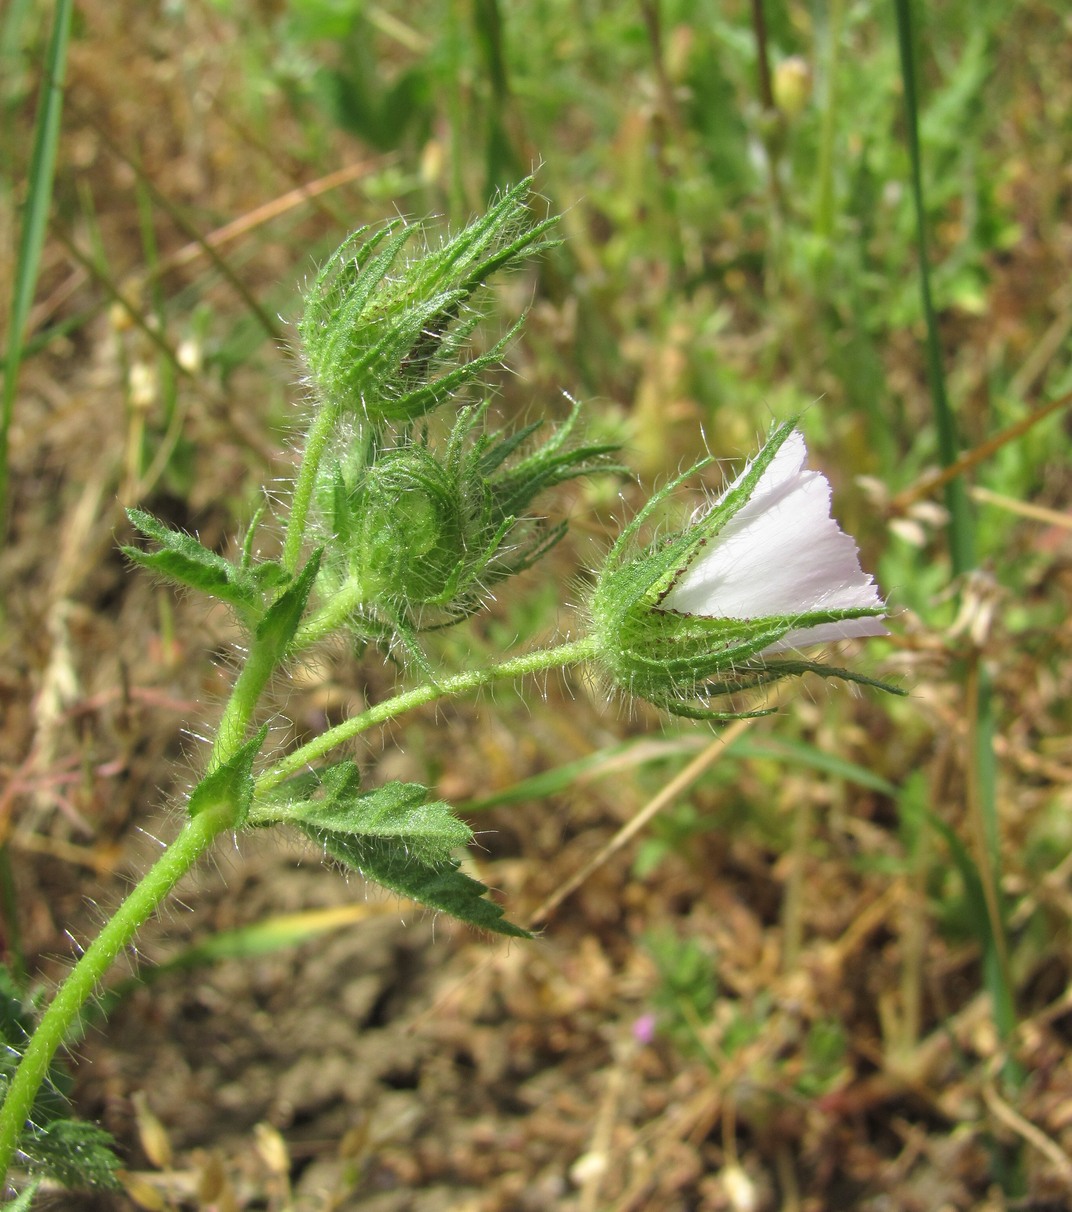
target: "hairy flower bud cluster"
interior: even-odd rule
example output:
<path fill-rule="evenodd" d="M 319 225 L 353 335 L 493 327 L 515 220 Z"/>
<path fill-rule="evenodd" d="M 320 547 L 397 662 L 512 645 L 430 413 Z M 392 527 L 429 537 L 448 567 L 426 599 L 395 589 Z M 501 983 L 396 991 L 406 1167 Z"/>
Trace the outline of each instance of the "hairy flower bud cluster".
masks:
<path fill-rule="evenodd" d="M 571 445 L 570 438 L 578 417 L 578 409 L 542 444 L 523 452 L 527 442 L 540 427 L 537 423 L 509 436 L 482 432 L 486 406 L 462 409 L 446 442 L 434 447 L 426 438 L 389 447 L 372 441 L 360 462 L 353 460 L 353 443 L 321 483 L 319 505 L 328 533 L 320 588 L 328 594 L 347 593 L 359 631 L 364 623 L 370 636 L 406 638 L 414 633 L 456 621 L 477 610 L 493 584 L 528 567 L 564 535 L 565 523 L 553 525 L 529 512 L 536 497 L 546 488 L 598 470 L 615 470 L 607 459 L 615 447 L 604 444 Z"/>
<path fill-rule="evenodd" d="M 607 457 L 615 446 L 572 441 L 578 410 L 541 445 L 530 445 L 539 424 L 508 435 L 486 432 L 487 405 L 464 404 L 464 389 L 478 386 L 486 368 L 498 362 L 516 325 L 487 352 L 469 351 L 480 316 L 474 301 L 492 273 L 518 265 L 555 242 L 546 235 L 555 220 L 535 221 L 529 210 L 529 180 L 504 193 L 485 215 L 436 247 L 424 246 L 414 258 L 406 250 L 417 229 L 397 223 L 371 236 L 366 229 L 352 235 L 326 264 L 309 291 L 299 328 L 313 392 L 314 416 L 294 497 L 299 530 L 307 517 L 323 549 L 316 589 L 317 612 L 298 640 L 308 644 L 345 625 L 361 639 L 402 646 L 419 661 L 416 633 L 455 622 L 478 610 L 494 583 L 527 567 L 561 537 L 566 525 L 552 526 L 530 515 L 535 497 L 555 484 L 599 470 L 614 470 Z M 426 422 L 429 413 L 454 408 L 453 421 Z M 295 539 L 286 554 L 295 563 Z"/>
<path fill-rule="evenodd" d="M 532 223 L 527 206 L 529 180 L 506 192 L 486 215 L 437 247 L 422 246 L 415 257 L 407 249 L 421 229 L 398 222 L 370 235 L 368 227 L 353 233 L 324 265 L 308 292 L 299 331 L 314 393 L 320 403 L 375 425 L 412 422 L 432 412 L 486 367 L 498 362 L 517 325 L 486 353 L 464 360 L 464 351 L 481 317 L 472 300 L 491 274 L 515 266 L 556 242 L 546 236 L 555 219 Z"/>
<path fill-rule="evenodd" d="M 872 578 L 861 570 L 855 542 L 839 528 L 830 513 L 831 489 L 824 475 L 805 469 L 806 447 L 793 422 L 778 426 L 757 456 L 710 507 L 696 513 L 686 528 L 638 551 L 637 534 L 664 500 L 696 467 L 657 494 L 618 538 L 598 579 L 590 607 L 602 664 L 619 687 L 677 714 L 713 719 L 712 698 L 808 671 L 866 682 L 870 680 L 793 654 L 799 649 L 841 639 L 885 634 L 885 608 Z"/>

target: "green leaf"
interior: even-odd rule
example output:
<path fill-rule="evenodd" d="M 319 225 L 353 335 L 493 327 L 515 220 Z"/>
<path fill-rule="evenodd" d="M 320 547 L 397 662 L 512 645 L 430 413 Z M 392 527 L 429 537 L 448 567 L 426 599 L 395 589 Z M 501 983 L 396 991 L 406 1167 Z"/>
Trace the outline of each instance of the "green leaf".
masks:
<path fill-rule="evenodd" d="M 138 509 L 127 509 L 127 516 L 133 526 L 143 535 L 159 545 L 159 550 L 148 552 L 129 546 L 122 546 L 123 553 L 135 563 L 172 581 L 198 590 L 228 603 L 246 612 L 257 603 L 259 596 L 257 582 L 259 578 L 270 580 L 272 574 L 255 574 L 241 570 L 225 558 L 206 548 L 192 536 L 168 527 L 146 512 Z"/>
<path fill-rule="evenodd" d="M 19 1147 L 32 1171 L 50 1177 L 66 1187 L 80 1189 L 95 1187 L 116 1189 L 120 1186 L 117 1177 L 118 1161 L 111 1150 L 112 1138 L 104 1129 L 87 1122 L 69 1119 L 51 1121 L 43 1130 L 27 1132 L 20 1138 Z"/>
<path fill-rule="evenodd" d="M 421 785 L 393 782 L 361 794 L 359 770 L 353 762 L 343 761 L 324 771 L 319 780 L 322 796 L 286 803 L 272 802 L 269 807 L 258 806 L 252 817 L 259 824 L 267 819 L 292 823 L 307 831 L 314 830 L 320 835 L 332 835 L 340 848 L 361 847 L 371 842 L 395 845 L 408 858 L 430 866 L 450 864 L 453 851 L 471 842 L 472 830 L 455 816 L 449 805 L 441 801 L 428 801 L 428 789 Z"/>
<path fill-rule="evenodd" d="M 427 801 L 428 790 L 420 785 L 394 782 L 364 793 L 359 792 L 360 775 L 355 764 L 346 760 L 322 772 L 314 789 L 307 778 L 285 784 L 285 790 L 302 793 L 323 790 L 321 797 L 282 800 L 277 794 L 256 804 L 251 813 L 252 824 L 293 823 L 335 859 L 389 890 L 487 931 L 515 937 L 530 937 L 529 933 L 505 920 L 501 907 L 486 898 L 488 888 L 462 873 L 451 852 L 471 839 L 471 831 L 443 801 Z"/>
<path fill-rule="evenodd" d="M 267 736 L 268 726 L 264 725 L 252 739 L 241 747 L 226 761 L 206 775 L 194 789 L 189 799 L 188 810 L 192 818 L 214 808 L 228 807 L 235 812 L 233 827 L 241 828 L 248 814 L 253 792 L 252 765 Z"/>
<path fill-rule="evenodd" d="M 264 659 L 276 664 L 282 661 L 299 625 L 320 566 L 321 552 L 319 548 L 312 556 L 302 571 L 270 606 L 256 627 L 257 642 L 263 646 Z"/>
<path fill-rule="evenodd" d="M 403 845 L 372 839 L 350 837 L 328 830 L 302 825 L 303 831 L 338 861 L 356 870 L 365 878 L 428 907 L 445 912 L 480 929 L 513 937 L 529 938 L 531 934 L 506 920 L 500 907 L 486 898 L 489 889 L 481 883 L 463 874 L 455 859 L 443 866 L 433 866 L 420 862 Z"/>
<path fill-rule="evenodd" d="M 0 1205 L 4 1212 L 29 1212 L 34 1198 L 40 1186 L 40 1180 L 35 1180 L 14 1198 Z"/>

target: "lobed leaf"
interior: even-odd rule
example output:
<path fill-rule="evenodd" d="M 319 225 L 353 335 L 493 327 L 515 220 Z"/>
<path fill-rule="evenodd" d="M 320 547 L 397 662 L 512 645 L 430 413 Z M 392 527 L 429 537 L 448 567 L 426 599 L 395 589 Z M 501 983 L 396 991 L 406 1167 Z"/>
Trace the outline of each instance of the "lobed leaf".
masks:
<path fill-rule="evenodd" d="M 395 781 L 365 792 L 360 791 L 360 773 L 354 762 L 344 761 L 329 768 L 320 775 L 316 789 L 306 783 L 302 790 L 322 789 L 322 796 L 284 803 L 272 802 L 266 806 L 259 805 L 254 815 L 259 824 L 268 819 L 296 824 L 304 830 L 333 835 L 341 846 L 360 847 L 364 844 L 374 842 L 397 846 L 402 854 L 427 865 L 450 864 L 452 851 L 471 842 L 472 831 L 444 801 L 428 801 L 428 789 L 418 784 L 408 784 Z"/>
<path fill-rule="evenodd" d="M 427 801 L 428 790 L 421 785 L 393 782 L 367 792 L 359 792 L 360 774 L 355 764 L 346 760 L 323 772 L 313 785 L 310 775 L 284 785 L 285 790 L 296 791 L 304 798 L 281 800 L 278 794 L 257 804 L 250 813 L 253 824 L 293 823 L 333 858 L 391 891 L 484 930 L 515 937 L 529 937 L 529 933 L 505 920 L 502 909 L 487 897 L 488 887 L 462 873 L 451 853 L 471 840 L 472 832 L 444 801 Z M 317 789 L 323 792 L 317 799 L 303 797 Z"/>
<path fill-rule="evenodd" d="M 111 1150 L 112 1139 L 109 1133 L 96 1125 L 74 1119 L 59 1119 L 51 1122 L 44 1129 L 29 1131 L 20 1138 L 19 1149 L 31 1171 L 48 1177 L 69 1188 L 82 1189 L 94 1187 L 118 1190 L 118 1160 Z"/>
<path fill-rule="evenodd" d="M 530 933 L 506 920 L 500 906 L 487 898 L 488 887 L 460 872 L 458 862 L 452 859 L 445 865 L 430 865 L 419 860 L 402 845 L 369 838 L 358 838 L 326 829 L 302 825 L 303 831 L 337 860 L 356 870 L 365 878 L 428 907 L 445 912 L 480 929 L 513 937 L 528 938 Z"/>
<path fill-rule="evenodd" d="M 145 511 L 132 508 L 126 511 L 131 524 L 143 535 L 159 545 L 159 550 L 147 552 L 133 546 L 122 546 L 123 553 L 135 563 L 172 581 L 200 591 L 229 603 L 245 614 L 259 601 L 259 582 L 272 580 L 272 573 L 257 573 L 241 569 L 225 558 L 208 549 L 192 536 L 167 526 Z"/>

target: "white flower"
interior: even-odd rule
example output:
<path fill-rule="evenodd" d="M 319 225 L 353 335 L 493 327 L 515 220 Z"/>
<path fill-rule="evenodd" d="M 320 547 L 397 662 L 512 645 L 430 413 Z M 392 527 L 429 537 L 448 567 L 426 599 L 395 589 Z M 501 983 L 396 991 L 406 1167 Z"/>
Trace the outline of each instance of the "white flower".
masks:
<path fill-rule="evenodd" d="M 739 620 L 801 616 L 815 613 L 882 609 L 883 605 L 873 578 L 862 570 L 856 545 L 831 516 L 831 487 L 823 474 L 804 468 L 807 452 L 803 437 L 796 429 L 788 435 L 757 482 L 751 496 L 697 553 L 662 599 L 659 607 L 686 615 Z M 881 620 L 873 615 L 818 623 L 791 629 L 761 655 L 839 640 L 887 634 Z M 711 508 L 715 508 L 747 477 L 751 462 Z"/>

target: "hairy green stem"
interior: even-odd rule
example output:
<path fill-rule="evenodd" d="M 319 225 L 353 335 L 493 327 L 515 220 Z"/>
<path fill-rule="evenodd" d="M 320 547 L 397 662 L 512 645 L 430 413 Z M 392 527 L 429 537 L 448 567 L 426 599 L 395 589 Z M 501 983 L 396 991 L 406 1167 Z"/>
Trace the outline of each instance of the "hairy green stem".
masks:
<path fill-rule="evenodd" d="M 309 510 L 322 458 L 338 417 L 338 408 L 325 402 L 320 408 L 309 430 L 300 468 L 295 482 L 293 499 L 287 524 L 282 560 L 284 568 L 292 574 L 296 573 L 301 559 Z"/>
<path fill-rule="evenodd" d="M 137 931 L 219 834 L 236 824 L 237 806 L 227 803 L 194 816 L 115 913 L 69 974 L 42 1018 L 13 1077 L 0 1112 L 0 1190 L 15 1153 L 19 1137 L 32 1112 L 33 1103 L 56 1052 L 68 1036 L 85 1002 L 103 979 L 115 957 L 128 945 Z M 489 684 L 590 660 L 596 653 L 596 641 L 586 638 L 514 657 L 497 665 L 424 684 L 384 702 L 322 734 L 265 772 L 256 782 L 255 794 L 264 794 L 335 747 L 377 725 L 438 698 L 460 696 Z M 226 761 L 240 745 L 260 693 L 273 668 L 264 651 L 255 645 L 231 696 L 213 750 L 212 765 Z"/>
<path fill-rule="evenodd" d="M 327 602 L 300 626 L 288 650 L 288 655 L 293 656 L 338 632 L 343 623 L 362 605 L 367 596 L 364 587 L 356 580 L 348 580 L 337 591 L 333 592 Z"/>
<path fill-rule="evenodd" d="M 232 690 L 216 733 L 208 765 L 208 771 L 214 770 L 227 761 L 244 742 L 248 728 L 262 693 L 278 666 L 278 655 L 273 646 L 254 641 L 241 672 Z"/>
<path fill-rule="evenodd" d="M 226 804 L 207 810 L 189 820 L 179 835 L 124 901 L 66 978 L 38 1025 L 12 1079 L 0 1113 L 0 1192 L 17 1147 L 19 1138 L 32 1112 L 33 1104 L 55 1054 L 69 1034 L 83 1006 L 104 977 L 115 958 L 127 946 L 142 925 L 221 832 L 235 825 L 235 806 Z"/>
<path fill-rule="evenodd" d="M 589 637 L 547 649 L 539 649 L 482 669 L 461 673 L 437 682 L 430 682 L 395 696 L 336 726 L 296 750 L 261 775 L 255 782 L 254 797 L 265 794 L 335 748 L 376 726 L 438 698 L 460 696 L 497 681 L 508 680 L 555 668 L 587 662 L 596 655 L 597 642 Z"/>

